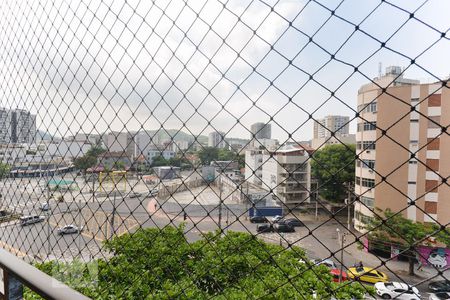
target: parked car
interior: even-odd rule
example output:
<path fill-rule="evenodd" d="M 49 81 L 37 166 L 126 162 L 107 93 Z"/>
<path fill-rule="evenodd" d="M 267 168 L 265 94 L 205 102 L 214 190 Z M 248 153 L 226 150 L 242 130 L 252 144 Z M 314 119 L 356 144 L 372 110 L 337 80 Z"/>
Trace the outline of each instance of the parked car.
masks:
<path fill-rule="evenodd" d="M 137 198 L 141 196 L 143 194 L 136 192 L 131 193 L 129 194 L 129 198 Z"/>
<path fill-rule="evenodd" d="M 148 197 L 153 197 L 158 195 L 159 191 L 157 188 L 153 188 L 155 189 L 151 189 L 148 194 Z"/>
<path fill-rule="evenodd" d="M 275 223 L 273 227 L 275 232 L 295 232 L 295 228 L 291 226 L 290 225 L 277 223 L 276 225 Z"/>
<path fill-rule="evenodd" d="M 50 207 L 48 202 L 43 202 L 45 203 L 41 203 L 41 207 L 39 208 L 43 211 L 47 211 L 50 210 Z"/>
<path fill-rule="evenodd" d="M 268 221 L 266 217 L 264 216 L 254 216 L 250 218 L 250 222 L 253 223 L 267 223 Z"/>
<path fill-rule="evenodd" d="M 450 280 L 439 280 L 441 281 L 436 281 L 429 283 L 428 287 L 430 291 L 435 293 L 438 292 L 450 292 Z"/>
<path fill-rule="evenodd" d="M 386 299 L 391 299 L 396 298 L 394 299 L 415 300 L 420 300 L 420 294 L 417 288 L 404 283 L 396 282 L 379 282 L 374 285 L 376 292 L 381 298 Z"/>
<path fill-rule="evenodd" d="M 23 226 L 29 225 L 44 221 L 45 219 L 45 217 L 43 216 L 33 215 L 29 215 L 31 216 L 24 216 L 20 217 L 20 225 Z"/>
<path fill-rule="evenodd" d="M 283 223 L 289 225 L 293 227 L 300 227 L 305 225 L 299 220 L 295 218 L 288 218 L 290 219 L 286 219 L 279 222 L 279 223 Z"/>
<path fill-rule="evenodd" d="M 277 216 L 272 217 L 271 221 L 274 223 L 277 223 L 283 219 L 283 217 L 279 215 L 275 215 Z"/>
<path fill-rule="evenodd" d="M 339 282 L 339 276 L 341 272 L 339 269 L 335 268 L 333 269 L 331 269 L 330 272 L 332 276 L 332 280 L 335 282 Z M 342 273 L 342 281 L 349 281 L 347 273 L 344 270 Z"/>
<path fill-rule="evenodd" d="M 57 232 L 60 235 L 69 234 L 80 233 L 82 230 L 83 229 L 75 225 L 71 224 L 72 225 L 66 225 L 63 227 L 58 229 Z"/>
<path fill-rule="evenodd" d="M 324 265 L 329 268 L 332 269 L 337 269 L 337 267 L 335 263 L 330 259 L 315 259 L 311 262 L 315 265 Z"/>
<path fill-rule="evenodd" d="M 370 283 L 385 282 L 389 281 L 387 275 L 382 272 L 379 271 L 372 268 L 366 267 L 357 267 L 359 268 L 351 267 L 353 268 L 349 268 L 348 276 L 350 279 L 357 280 Z"/>
<path fill-rule="evenodd" d="M 445 300 L 450 299 L 450 292 L 438 292 L 436 293 L 430 293 L 429 298 L 429 300 Z"/>
<path fill-rule="evenodd" d="M 273 228 L 272 224 L 260 224 L 262 225 L 257 225 L 257 228 L 256 229 L 258 233 L 269 232 L 273 232 L 274 229 Z"/>

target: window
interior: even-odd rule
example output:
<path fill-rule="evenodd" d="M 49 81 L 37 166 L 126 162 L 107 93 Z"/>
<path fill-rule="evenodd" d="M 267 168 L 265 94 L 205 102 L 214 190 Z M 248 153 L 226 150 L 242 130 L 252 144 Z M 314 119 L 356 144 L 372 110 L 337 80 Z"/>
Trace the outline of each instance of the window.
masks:
<path fill-rule="evenodd" d="M 363 168 L 367 168 L 373 170 L 375 169 L 375 161 L 373 160 L 364 160 L 366 159 L 362 160 L 362 166 Z"/>
<path fill-rule="evenodd" d="M 417 160 L 411 160 L 410 159 L 409 164 L 417 164 Z"/>
<path fill-rule="evenodd" d="M 375 141 L 363 141 L 363 145 L 362 143 L 363 149 L 368 150 L 375 150 Z"/>
<path fill-rule="evenodd" d="M 408 184 L 414 185 L 417 183 L 414 181 L 408 181 Z"/>
<path fill-rule="evenodd" d="M 361 142 L 356 142 L 356 149 L 359 150 L 361 149 Z"/>
<path fill-rule="evenodd" d="M 357 132 L 364 131 L 376 130 L 376 122 L 365 122 L 357 124 Z"/>
<path fill-rule="evenodd" d="M 372 188 L 375 186 L 375 181 L 374 179 L 364 178 L 365 177 L 361 178 L 361 184 L 363 187 L 367 187 Z"/>
<path fill-rule="evenodd" d="M 359 113 L 370 112 L 376 112 L 377 110 L 377 104 L 376 100 L 373 101 L 369 103 L 366 103 L 358 105 L 357 109 Z"/>
<path fill-rule="evenodd" d="M 360 185 L 361 185 L 361 181 L 360 177 L 356 176 L 355 179 L 355 184 Z"/>
<path fill-rule="evenodd" d="M 360 202 L 361 202 L 365 205 L 370 208 L 373 208 L 374 206 L 374 199 L 369 197 L 363 196 L 360 197 Z"/>

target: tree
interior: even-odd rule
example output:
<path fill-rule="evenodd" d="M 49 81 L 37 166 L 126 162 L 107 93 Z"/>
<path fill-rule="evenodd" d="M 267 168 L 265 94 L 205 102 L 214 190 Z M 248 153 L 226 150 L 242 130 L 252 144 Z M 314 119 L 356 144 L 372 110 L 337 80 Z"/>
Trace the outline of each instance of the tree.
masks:
<path fill-rule="evenodd" d="M 208 165 L 212 162 L 210 161 L 218 160 L 219 155 L 219 151 L 217 148 L 213 147 L 205 147 L 198 151 L 198 155 L 201 163 L 203 165 Z"/>
<path fill-rule="evenodd" d="M 74 165 L 76 169 L 81 170 L 84 172 L 89 168 L 93 167 L 97 164 L 98 156 L 105 152 L 106 152 L 106 150 L 98 146 L 92 146 L 86 153 L 84 156 L 78 157 L 74 160 Z"/>
<path fill-rule="evenodd" d="M 104 243 L 105 247 L 113 254 L 111 258 L 97 260 L 96 286 L 92 284 L 93 279 L 88 271 L 89 265 L 81 266 L 76 261 L 77 272 L 67 272 L 74 269 L 73 263 L 60 263 L 54 261 L 38 264 L 38 268 L 48 273 L 57 270 L 55 273 L 74 274 L 73 278 L 60 278 L 92 299 L 243 299 L 250 298 L 261 299 L 313 299 L 313 292 L 317 292 L 317 299 L 329 299 L 333 296 L 338 299 L 363 299 L 366 291 L 373 293 L 373 288 L 365 287 L 358 283 L 334 283 L 329 270 L 324 266 L 313 266 L 306 258 L 303 250 L 295 246 L 285 249 L 279 245 L 267 243 L 250 234 L 228 231 L 225 236 L 219 232 L 209 233 L 196 242 L 189 243 L 186 239 L 183 226 L 177 227 L 166 226 L 162 229 L 154 228 L 140 229 L 131 234 L 125 234 Z M 28 292 L 25 299 L 33 299 Z"/>
<path fill-rule="evenodd" d="M 386 245 L 390 249 L 392 245 L 400 249 L 404 255 L 408 257 L 409 267 L 409 274 L 414 276 L 414 264 L 418 255 L 417 246 L 428 243 L 430 238 L 434 238 L 450 247 L 450 233 L 447 228 L 443 229 L 434 224 L 415 222 L 402 216 L 402 213 L 395 213 L 388 209 L 383 213 L 381 209 L 376 208 L 377 216 L 373 217 L 365 227 L 368 231 L 368 237 L 371 242 L 376 245 Z"/>
<path fill-rule="evenodd" d="M 154 167 L 165 166 L 169 165 L 168 159 L 167 161 L 162 155 L 158 155 L 160 156 L 155 156 L 152 160 L 151 166 Z"/>
<path fill-rule="evenodd" d="M 10 169 L 11 169 L 9 165 L 4 163 L 0 163 L 0 179 L 7 177 L 10 173 Z"/>
<path fill-rule="evenodd" d="M 346 145 L 338 144 L 331 145 L 328 145 L 314 153 L 311 162 L 312 176 L 319 180 L 319 194 L 329 201 L 338 202 L 346 198 L 347 190 L 344 183 L 354 183 L 355 175 L 355 145 L 351 144 Z"/>

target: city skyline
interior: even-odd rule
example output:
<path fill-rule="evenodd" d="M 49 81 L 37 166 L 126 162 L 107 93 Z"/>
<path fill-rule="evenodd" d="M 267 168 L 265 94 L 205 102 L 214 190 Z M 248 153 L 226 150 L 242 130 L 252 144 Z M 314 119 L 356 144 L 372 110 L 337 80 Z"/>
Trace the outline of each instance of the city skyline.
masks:
<path fill-rule="evenodd" d="M 15 89 L 2 88 L 0 97 L 6 101 L 5 106 L 23 108 L 38 116 L 37 127 L 54 135 L 65 136 L 79 132 L 136 131 L 143 127 L 159 128 L 161 124 L 170 128 L 183 128 L 183 124 L 195 134 L 207 134 L 212 130 L 230 131 L 230 136 L 246 136 L 248 132 L 242 124 L 251 124 L 257 121 L 268 122 L 274 111 L 272 136 L 284 142 L 292 132 L 294 140 L 310 139 L 314 121 L 309 116 L 317 119 L 331 113 L 350 116 L 350 131 L 355 132 L 356 95 L 358 87 L 378 76 L 378 66 L 400 65 L 405 68 L 405 77 L 420 79 L 423 83 L 448 77 L 449 62 L 438 58 L 447 54 L 449 46 L 445 38 L 428 49 L 428 45 L 441 38 L 440 32 L 446 32 L 444 10 L 450 3 L 427 3 L 423 5 L 415 1 L 402 4 L 401 9 L 414 12 L 423 21 L 433 26 L 436 30 L 409 19 L 408 13 L 388 4 L 378 7 L 378 1 L 369 1 L 362 4 L 356 1 L 338 5 L 328 0 L 325 7 L 316 3 L 297 1 L 279 1 L 272 11 L 263 3 L 253 3 L 247 10 L 244 3 L 232 1 L 223 6 L 217 2 L 204 7 L 198 3 L 189 3 L 189 9 L 181 2 L 175 1 L 164 10 L 166 17 L 159 23 L 148 22 L 142 29 L 140 19 L 127 20 L 128 29 L 119 36 L 115 30 L 118 22 L 100 22 L 97 18 L 85 20 L 84 10 L 75 5 L 63 3 L 61 7 L 49 6 L 47 13 L 41 16 L 43 22 L 57 9 L 65 9 L 74 22 L 80 25 L 70 34 L 74 39 L 51 32 L 37 39 L 42 29 L 39 25 L 32 36 L 24 36 L 24 54 L 31 58 L 11 71 L 5 58 L 0 59 L 0 66 L 6 83 L 19 73 L 29 74 L 28 80 L 19 80 Z M 134 8 L 141 15 L 160 16 L 162 8 L 157 5 L 143 4 Z M 111 7 L 112 15 L 108 14 L 108 8 L 102 5 L 96 11 L 122 22 L 127 18 L 118 7 Z M 2 27 L 6 34 L 18 26 L 9 16 L 11 7 L 4 7 Z M 39 10 L 39 4 L 28 4 L 16 8 L 25 16 L 29 10 Z M 63 24 L 62 30 L 69 29 L 58 14 L 54 24 Z M 38 53 L 54 53 L 54 60 L 48 60 Z M 311 40 L 293 28 L 301 27 L 306 35 L 315 37 Z M 178 24 L 174 29 L 170 18 L 177 18 Z M 196 12 L 202 22 L 192 23 Z M 378 40 L 388 42 L 381 50 Z M 5 49 L 3 58 L 14 55 Z M 234 28 L 229 37 L 224 36 L 229 28 Z M 360 24 L 357 32 L 350 23 Z M 205 41 L 194 38 L 206 34 Z M 258 36 L 251 37 L 251 29 L 255 30 Z M 303 47 L 303 51 L 297 56 L 296 50 Z M 328 19 L 333 8 L 335 17 Z M 235 15 L 242 15 L 240 24 Z M 38 16 L 32 14 L 30 23 Z M 44 43 L 48 38 L 55 43 Z M 23 24 L 26 33 L 29 24 Z M 239 60 L 234 49 L 239 50 Z M 208 32 L 209 24 L 214 32 Z M 266 44 L 274 44 L 273 50 Z M 389 37 L 399 30 L 394 38 Z"/>

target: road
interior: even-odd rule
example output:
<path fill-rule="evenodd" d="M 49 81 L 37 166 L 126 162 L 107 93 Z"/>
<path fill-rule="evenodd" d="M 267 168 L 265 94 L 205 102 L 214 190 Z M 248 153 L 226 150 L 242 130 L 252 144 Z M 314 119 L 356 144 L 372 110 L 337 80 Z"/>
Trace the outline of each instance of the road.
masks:
<path fill-rule="evenodd" d="M 15 182 L 6 182 L 1 185 L 3 208 L 6 204 L 13 211 L 31 215 L 35 214 L 47 216 L 44 222 L 22 227 L 17 220 L 0 224 L 0 246 L 29 261 L 38 261 L 52 259 L 67 261 L 77 258 L 86 261 L 96 258 L 102 258 L 110 256 L 102 247 L 102 242 L 116 235 L 121 235 L 141 228 L 162 228 L 166 226 L 178 225 L 183 221 L 186 225 L 185 230 L 187 241 L 196 241 L 205 233 L 219 229 L 219 205 L 216 191 L 200 188 L 202 197 L 193 196 L 196 192 L 184 192 L 163 201 L 142 196 L 133 198 L 127 197 L 98 197 L 92 202 L 92 194 L 85 190 L 78 191 L 78 197 L 65 197 L 64 203 L 50 200 L 51 211 L 45 212 L 40 211 L 41 203 L 46 201 L 47 193 L 39 184 L 39 179 L 32 183 L 28 182 L 27 188 L 14 188 Z M 346 228 L 333 219 L 318 221 L 304 221 L 305 226 L 296 229 L 296 233 L 270 233 L 260 234 L 256 233 L 256 225 L 249 222 L 245 214 L 246 206 L 239 204 L 233 204 L 226 200 L 222 207 L 221 227 L 226 231 L 230 230 L 251 233 L 269 242 L 296 245 L 304 248 L 310 258 L 331 258 L 338 264 L 341 247 L 338 242 L 336 228 L 345 233 Z M 68 224 L 75 224 L 83 227 L 83 233 L 61 236 L 56 234 L 56 229 Z M 344 250 L 344 266 L 351 266 L 359 260 L 348 251 Z M 396 279 L 395 273 L 387 272 L 390 278 Z M 419 285 L 420 290 L 425 293 L 425 285 Z"/>

